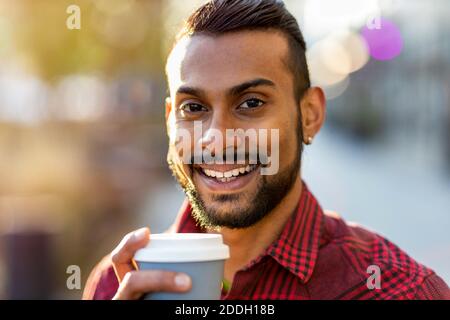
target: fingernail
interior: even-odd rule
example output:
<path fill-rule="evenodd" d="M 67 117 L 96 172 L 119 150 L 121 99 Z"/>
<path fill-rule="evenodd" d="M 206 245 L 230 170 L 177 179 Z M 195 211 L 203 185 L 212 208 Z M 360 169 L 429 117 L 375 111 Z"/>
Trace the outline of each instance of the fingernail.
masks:
<path fill-rule="evenodd" d="M 182 288 L 186 288 L 190 286 L 191 282 L 191 280 L 189 276 L 185 274 L 180 273 L 175 276 L 174 281 L 176 286 Z"/>
<path fill-rule="evenodd" d="M 138 241 L 144 239 L 144 237 L 145 237 L 147 233 L 147 229 L 146 228 L 142 228 L 134 232 L 133 237 L 134 235 L 134 239 Z"/>

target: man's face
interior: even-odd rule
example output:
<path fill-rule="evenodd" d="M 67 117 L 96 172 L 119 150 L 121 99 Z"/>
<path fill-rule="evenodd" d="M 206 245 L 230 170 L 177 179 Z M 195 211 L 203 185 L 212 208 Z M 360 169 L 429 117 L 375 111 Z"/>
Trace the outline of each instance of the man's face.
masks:
<path fill-rule="evenodd" d="M 251 226 L 260 220 L 279 204 L 291 188 L 297 178 L 300 164 L 301 138 L 300 107 L 294 96 L 293 76 L 287 67 L 288 43 L 284 36 L 276 32 L 262 31 L 244 31 L 214 37 L 205 35 L 198 35 L 180 40 L 169 60 L 168 73 L 171 99 L 167 106 L 168 135 L 172 138 L 182 131 L 189 132 L 192 139 L 189 152 L 195 155 L 195 148 L 208 149 L 213 154 L 220 152 L 225 156 L 228 149 L 225 143 L 227 129 L 252 130 L 257 133 L 267 129 L 267 155 L 277 147 L 280 152 L 277 161 L 278 169 L 275 174 L 261 175 L 261 169 L 267 166 L 259 162 L 252 165 L 249 158 L 256 152 L 249 149 L 249 139 L 233 139 L 235 152 L 239 144 L 246 143 L 244 164 L 206 163 L 193 159 L 195 163 L 180 163 L 181 153 L 175 146 L 175 141 L 171 139 L 168 158 L 172 170 L 187 194 L 194 210 L 194 215 L 202 225 L 207 227 L 222 226 L 232 228 L 242 228 Z M 201 124 L 201 136 L 194 134 L 195 125 Z M 262 140 L 258 137 L 256 153 L 261 157 L 260 146 Z M 278 130 L 278 139 L 273 139 L 272 130 Z M 217 132 L 222 133 L 223 141 L 217 139 Z"/>

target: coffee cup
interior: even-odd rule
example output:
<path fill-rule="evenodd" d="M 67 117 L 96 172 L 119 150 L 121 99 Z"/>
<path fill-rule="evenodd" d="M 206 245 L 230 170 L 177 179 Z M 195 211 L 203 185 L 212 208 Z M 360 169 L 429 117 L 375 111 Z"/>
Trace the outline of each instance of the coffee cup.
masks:
<path fill-rule="evenodd" d="M 186 273 L 191 277 L 192 283 L 192 289 L 185 293 L 161 292 L 148 293 L 143 298 L 147 300 L 216 300 L 220 299 L 221 293 L 221 287 L 224 271 L 224 261 L 229 258 L 229 248 L 223 242 L 222 235 L 218 234 L 194 233 L 169 233 L 165 234 L 151 234 L 149 242 L 147 246 L 137 251 L 134 257 L 135 262 L 140 270 L 162 270 Z"/>

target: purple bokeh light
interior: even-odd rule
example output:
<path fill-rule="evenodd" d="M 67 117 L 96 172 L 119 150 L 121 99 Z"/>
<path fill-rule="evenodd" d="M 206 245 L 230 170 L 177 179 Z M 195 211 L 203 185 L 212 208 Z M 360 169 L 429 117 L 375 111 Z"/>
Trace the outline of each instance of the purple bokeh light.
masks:
<path fill-rule="evenodd" d="M 365 26 L 361 32 L 362 37 L 364 38 L 368 46 L 370 55 L 374 59 L 383 61 L 392 59 L 398 56 L 401 52 L 403 48 L 403 38 L 399 29 L 394 23 L 384 18 L 380 18 L 378 28 Z"/>

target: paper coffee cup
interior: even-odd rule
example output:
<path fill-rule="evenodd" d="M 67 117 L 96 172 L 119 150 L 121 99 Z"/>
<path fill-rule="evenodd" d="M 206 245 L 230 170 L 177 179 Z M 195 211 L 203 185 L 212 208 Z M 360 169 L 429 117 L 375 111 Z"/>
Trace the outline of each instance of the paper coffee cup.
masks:
<path fill-rule="evenodd" d="M 229 248 L 223 242 L 222 235 L 218 234 L 190 233 L 174 233 L 170 234 L 151 234 L 149 242 L 147 246 L 137 251 L 134 258 L 140 270 L 165 270 L 186 273 L 192 278 L 192 288 L 190 292 L 182 293 L 156 292 L 145 295 L 144 299 L 159 300 L 220 300 L 222 278 L 223 280 L 224 264 L 225 260 L 229 258 Z"/>

